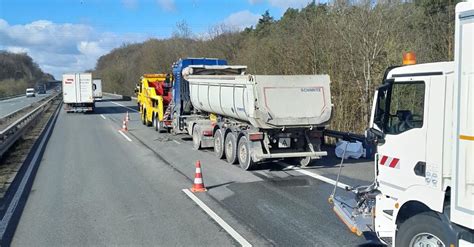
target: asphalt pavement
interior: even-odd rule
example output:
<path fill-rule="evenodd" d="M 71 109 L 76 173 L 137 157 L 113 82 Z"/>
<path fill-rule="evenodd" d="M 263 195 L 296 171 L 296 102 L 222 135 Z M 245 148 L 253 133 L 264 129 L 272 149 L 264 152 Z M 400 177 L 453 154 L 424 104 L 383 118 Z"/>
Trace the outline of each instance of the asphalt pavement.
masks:
<path fill-rule="evenodd" d="M 281 162 L 264 163 L 255 171 L 248 172 L 215 157 L 212 150 L 193 151 L 190 137 L 159 133 L 141 124 L 135 101 L 111 100 L 96 103 L 96 111 L 92 114 L 76 114 L 61 112 L 43 158 L 30 195 L 13 240 L 13 246 L 61 246 L 68 245 L 83 246 L 96 245 L 221 246 L 238 245 L 237 241 L 212 219 L 193 201 L 182 190 L 190 187 L 194 176 L 194 162 L 201 160 L 204 180 L 208 192 L 195 195 L 252 245 L 303 246 L 349 246 L 370 245 L 372 237 L 357 237 L 349 232 L 334 214 L 327 200 L 334 186 L 320 177 L 335 180 L 339 160 L 331 157 L 313 162 L 309 168 L 303 170 L 295 169 L 291 163 Z M 341 176 L 341 182 L 352 186 L 371 182 L 373 178 L 373 164 L 368 161 L 350 161 L 344 165 Z M 118 131 L 128 110 L 131 118 L 128 132 L 123 134 Z M 347 192 L 338 189 L 337 193 L 348 196 Z"/>
<path fill-rule="evenodd" d="M 22 96 L 5 100 L 0 101 L 0 118 L 1 118 L 9 114 L 29 105 L 38 101 L 50 95 L 49 91 L 45 94 L 36 94 L 36 97 L 30 97 Z"/>

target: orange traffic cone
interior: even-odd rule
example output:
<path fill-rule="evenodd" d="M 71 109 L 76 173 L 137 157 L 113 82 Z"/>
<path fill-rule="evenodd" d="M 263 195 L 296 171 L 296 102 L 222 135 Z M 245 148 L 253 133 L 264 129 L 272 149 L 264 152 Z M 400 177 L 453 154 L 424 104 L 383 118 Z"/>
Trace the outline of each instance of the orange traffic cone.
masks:
<path fill-rule="evenodd" d="M 126 115 L 126 121 L 129 122 L 130 120 L 129 113 L 127 110 Z"/>
<path fill-rule="evenodd" d="M 194 183 L 191 189 L 192 192 L 204 192 L 208 190 L 204 187 L 203 181 L 201 167 L 200 160 L 196 161 L 196 169 Z"/>
<path fill-rule="evenodd" d="M 126 125 L 128 125 L 126 120 L 125 119 L 123 120 L 122 129 L 120 130 L 127 132 L 128 130 L 128 126 Z"/>

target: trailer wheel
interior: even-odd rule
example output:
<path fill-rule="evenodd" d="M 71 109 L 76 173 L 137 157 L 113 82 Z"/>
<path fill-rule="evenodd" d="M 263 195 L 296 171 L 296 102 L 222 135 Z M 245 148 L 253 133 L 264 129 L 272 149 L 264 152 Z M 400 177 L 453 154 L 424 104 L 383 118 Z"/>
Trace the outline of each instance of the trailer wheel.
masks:
<path fill-rule="evenodd" d="M 224 144 L 224 139 L 223 134 L 221 129 L 217 129 L 214 135 L 214 151 L 216 155 L 219 159 L 223 159 L 225 157 Z"/>
<path fill-rule="evenodd" d="M 254 163 L 251 157 L 250 152 L 249 142 L 246 136 L 243 136 L 239 139 L 237 152 L 238 156 L 238 159 L 240 166 L 243 170 L 251 170 L 254 168 L 255 162 Z"/>
<path fill-rule="evenodd" d="M 193 128 L 193 136 L 192 134 L 193 142 L 193 149 L 198 150 L 201 148 L 201 142 L 200 129 L 198 125 L 196 123 Z"/>
<path fill-rule="evenodd" d="M 237 154 L 236 135 L 232 132 L 230 132 L 226 135 L 224 144 L 225 149 L 225 153 L 226 159 L 228 163 L 233 164 L 237 163 L 237 157 L 236 152 Z"/>
<path fill-rule="evenodd" d="M 311 160 L 311 157 L 300 157 L 302 158 L 297 158 L 297 160 L 298 164 L 302 167 L 306 167 L 310 164 Z"/>
<path fill-rule="evenodd" d="M 443 223 L 436 215 L 428 213 L 422 213 L 412 217 L 408 219 L 404 222 L 400 226 L 396 236 L 396 246 L 407 246 L 411 247 L 420 246 L 448 246 L 448 237 L 446 232 L 443 228 Z"/>

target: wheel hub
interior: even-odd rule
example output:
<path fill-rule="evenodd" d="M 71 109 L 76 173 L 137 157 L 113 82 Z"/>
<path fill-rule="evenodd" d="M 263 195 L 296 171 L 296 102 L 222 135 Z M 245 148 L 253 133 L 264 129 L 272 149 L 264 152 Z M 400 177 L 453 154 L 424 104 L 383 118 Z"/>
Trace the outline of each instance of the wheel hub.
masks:
<path fill-rule="evenodd" d="M 409 246 L 412 247 L 443 247 L 445 246 L 441 240 L 437 237 L 429 233 L 422 233 L 415 235 L 411 241 Z"/>

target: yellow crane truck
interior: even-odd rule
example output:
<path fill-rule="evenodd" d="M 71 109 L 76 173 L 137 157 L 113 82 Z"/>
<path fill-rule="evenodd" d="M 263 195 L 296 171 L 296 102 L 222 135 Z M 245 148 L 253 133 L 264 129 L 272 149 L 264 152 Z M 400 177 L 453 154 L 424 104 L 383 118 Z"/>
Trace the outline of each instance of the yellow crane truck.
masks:
<path fill-rule="evenodd" d="M 136 90 L 137 96 L 138 110 L 139 108 L 142 123 L 145 125 L 154 127 L 156 131 L 163 132 L 168 130 L 167 126 L 171 126 L 171 122 L 164 121 L 166 120 L 165 112 L 171 102 L 172 96 L 172 76 L 169 74 L 144 74 L 141 78 Z"/>

